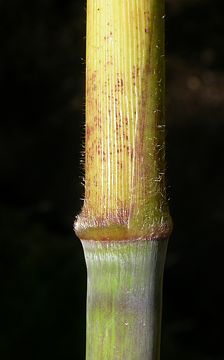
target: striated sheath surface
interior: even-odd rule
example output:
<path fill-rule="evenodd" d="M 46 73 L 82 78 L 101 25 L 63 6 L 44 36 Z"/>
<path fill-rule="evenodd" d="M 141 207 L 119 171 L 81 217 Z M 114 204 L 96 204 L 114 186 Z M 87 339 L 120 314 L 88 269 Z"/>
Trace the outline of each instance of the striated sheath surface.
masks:
<path fill-rule="evenodd" d="M 86 67 L 86 124 L 85 147 L 85 194 L 84 205 L 81 213 L 78 217 L 75 226 L 76 232 L 81 239 L 104 240 L 166 238 L 170 231 L 170 219 L 166 201 L 164 174 L 165 163 L 164 140 L 165 133 L 164 114 L 164 1 L 134 0 L 87 0 L 87 44 Z"/>

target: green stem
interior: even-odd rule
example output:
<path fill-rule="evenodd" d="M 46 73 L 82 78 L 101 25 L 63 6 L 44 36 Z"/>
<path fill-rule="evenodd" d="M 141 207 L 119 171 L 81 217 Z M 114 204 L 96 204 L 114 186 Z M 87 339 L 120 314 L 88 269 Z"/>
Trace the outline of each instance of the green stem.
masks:
<path fill-rule="evenodd" d="M 172 226 L 166 199 L 165 178 L 165 143 L 164 92 L 164 0 L 87 0 L 86 90 L 85 176 L 85 198 L 81 214 L 76 219 L 75 230 L 83 245 L 86 259 L 88 275 L 87 324 L 87 360 L 159 360 L 162 278 L 167 242 Z"/>
<path fill-rule="evenodd" d="M 117 241 L 104 242 L 98 241 L 82 241 L 84 249 L 88 273 L 87 312 L 87 327 L 86 360 L 159 360 L 160 338 L 161 308 L 162 278 L 167 245 L 167 240 L 159 240 Z"/>

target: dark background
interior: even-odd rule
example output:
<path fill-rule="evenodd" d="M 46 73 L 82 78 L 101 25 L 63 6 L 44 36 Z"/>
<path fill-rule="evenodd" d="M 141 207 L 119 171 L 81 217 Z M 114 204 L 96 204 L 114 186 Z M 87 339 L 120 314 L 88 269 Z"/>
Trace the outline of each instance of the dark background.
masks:
<path fill-rule="evenodd" d="M 57 360 L 84 359 L 85 345 L 85 318 L 86 272 L 82 249 L 72 230 L 73 220 L 80 210 L 83 191 L 81 184 L 82 174 L 80 159 L 84 135 L 85 19 L 85 1 L 69 0 L 6 0 L 0 2 L 0 38 L 1 50 L 0 73 L 1 102 L 0 153 L 1 202 L 0 209 L 0 272 L 1 280 L 0 313 L 0 360 L 28 359 L 37 360 L 53 359 Z M 223 167 L 224 131 L 224 2 L 216 0 L 168 0 L 166 13 L 167 89 L 167 179 L 171 213 L 174 221 L 174 228 L 168 251 L 164 283 L 164 301 L 162 343 L 162 360 L 224 360 L 223 335 L 223 276 L 224 172 Z"/>

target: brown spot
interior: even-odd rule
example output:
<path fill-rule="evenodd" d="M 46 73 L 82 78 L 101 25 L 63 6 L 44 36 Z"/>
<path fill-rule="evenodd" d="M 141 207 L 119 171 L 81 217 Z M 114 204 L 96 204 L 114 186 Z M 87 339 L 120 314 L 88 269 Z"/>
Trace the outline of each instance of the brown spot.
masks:
<path fill-rule="evenodd" d="M 149 22 L 150 18 L 150 12 L 148 11 L 144 11 L 144 13 L 146 20 L 148 20 Z"/>
<path fill-rule="evenodd" d="M 113 61 L 112 60 L 108 60 L 106 63 L 105 68 L 107 68 L 107 66 L 112 65 L 113 65 Z"/>
<path fill-rule="evenodd" d="M 92 133 L 93 131 L 93 127 L 92 126 L 88 126 L 87 124 L 86 129 L 86 138 L 88 139 Z"/>
<path fill-rule="evenodd" d="M 124 82 L 122 78 L 121 79 L 119 72 L 117 75 L 117 80 L 115 86 L 115 92 L 120 92 L 122 95 L 124 91 Z"/>
<path fill-rule="evenodd" d="M 134 152 L 132 147 L 130 152 L 131 158 L 132 162 L 134 157 Z"/>
<path fill-rule="evenodd" d="M 137 81 L 137 77 L 138 79 L 140 75 L 140 71 L 139 67 L 133 66 L 132 74 L 133 84 L 135 87 L 136 85 Z"/>

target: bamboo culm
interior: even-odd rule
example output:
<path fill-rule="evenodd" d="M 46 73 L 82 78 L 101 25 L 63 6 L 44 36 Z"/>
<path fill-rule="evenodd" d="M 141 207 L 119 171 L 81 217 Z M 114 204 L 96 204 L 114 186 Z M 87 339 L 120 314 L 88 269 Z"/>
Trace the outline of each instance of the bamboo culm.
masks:
<path fill-rule="evenodd" d="M 85 198 L 81 214 L 76 218 L 75 231 L 82 242 L 87 266 L 88 281 L 87 292 L 87 325 L 86 360 L 159 360 L 160 346 L 161 306 L 163 272 L 168 239 L 172 226 L 166 199 L 165 182 L 165 143 L 164 91 L 164 0 L 87 0 L 86 92 L 85 177 Z"/>

